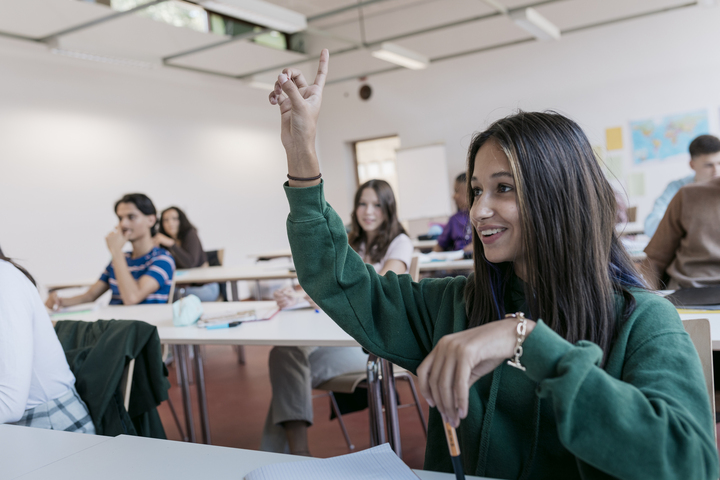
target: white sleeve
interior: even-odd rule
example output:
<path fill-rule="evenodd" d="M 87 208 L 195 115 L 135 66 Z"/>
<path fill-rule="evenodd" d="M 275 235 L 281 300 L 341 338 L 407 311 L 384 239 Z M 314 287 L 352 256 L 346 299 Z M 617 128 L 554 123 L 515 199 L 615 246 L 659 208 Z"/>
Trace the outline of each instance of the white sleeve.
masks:
<path fill-rule="evenodd" d="M 402 261 L 406 266 L 406 274 L 410 266 L 414 248 L 412 241 L 406 234 L 400 234 L 394 239 L 389 246 L 384 259 L 384 263 L 392 259 Z"/>
<path fill-rule="evenodd" d="M 0 260 L 0 424 L 18 421 L 24 413 L 29 395 L 32 374 L 33 350 L 33 314 L 32 303 L 25 288 L 29 283 L 22 273 L 9 263 Z"/>

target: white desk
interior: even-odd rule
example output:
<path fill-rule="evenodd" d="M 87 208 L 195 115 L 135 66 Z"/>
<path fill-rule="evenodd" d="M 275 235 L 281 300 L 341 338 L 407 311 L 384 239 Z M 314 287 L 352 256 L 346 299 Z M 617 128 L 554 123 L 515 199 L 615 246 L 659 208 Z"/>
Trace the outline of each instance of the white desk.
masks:
<path fill-rule="evenodd" d="M 258 261 L 275 259 L 279 258 L 292 257 L 292 253 L 290 248 L 256 254 L 252 254 L 248 255 L 249 258 L 253 258 Z M 431 249 L 437 245 L 437 240 L 423 240 L 413 239 L 412 242 L 415 249 Z"/>
<path fill-rule="evenodd" d="M 162 343 L 177 345 L 261 345 L 284 346 L 358 346 L 357 342 L 345 332 L 323 312 L 317 313 L 311 309 L 281 311 L 268 321 L 248 322 L 234 328 L 209 330 L 195 326 L 175 327 L 172 322 L 172 306 L 167 304 L 145 304 L 129 306 L 107 306 L 94 311 L 75 314 L 65 313 L 53 317 L 54 320 L 68 320 L 95 321 L 101 319 L 116 319 L 141 320 L 156 326 Z M 206 302 L 202 304 L 205 313 L 212 314 L 230 311 L 239 311 L 276 305 L 273 301 L 267 302 Z"/>
<path fill-rule="evenodd" d="M 75 281 L 61 282 L 45 284 L 45 286 L 49 292 L 57 290 L 73 288 L 89 287 L 95 283 L 99 278 L 99 277 L 92 279 L 88 279 Z"/>
<path fill-rule="evenodd" d="M 286 265 L 273 265 L 269 266 L 256 264 L 252 265 L 228 266 L 219 266 L 177 270 L 173 278 L 173 286 L 171 290 L 171 299 L 175 288 L 179 285 L 232 282 L 241 281 L 254 281 L 282 279 L 293 279 L 297 278 L 297 274 Z M 238 300 L 238 296 L 235 284 L 233 282 L 232 295 L 233 299 Z"/>
<path fill-rule="evenodd" d="M 439 261 L 435 261 L 424 263 L 420 263 L 419 268 L 420 272 L 436 271 L 441 270 L 473 270 L 474 266 L 474 259 L 460 259 L 462 260 Z"/>
<path fill-rule="evenodd" d="M 248 322 L 232 328 L 208 330 L 194 326 L 175 327 L 172 322 L 172 306 L 167 304 L 148 304 L 128 306 L 109 306 L 93 311 L 70 315 L 54 316 L 56 320 L 96 321 L 102 319 L 141 320 L 156 326 L 161 342 L 173 345 L 180 372 L 179 384 L 181 388 L 188 436 L 194 442 L 196 438 L 192 409 L 188 368 L 188 347 L 193 348 L 196 374 L 196 383 L 203 441 L 210 444 L 209 416 L 207 409 L 203 361 L 199 345 L 260 345 L 283 346 L 360 346 L 357 342 L 332 321 L 324 312 L 317 313 L 312 309 L 281 311 L 268 321 Z M 271 306 L 276 302 L 207 302 L 202 304 L 205 312 L 210 314 L 231 311 L 238 311 Z M 395 382 L 391 375 L 385 382 Z"/>
<path fill-rule="evenodd" d="M 48 462 L 40 468 L 24 476 L 22 480 L 94 480 L 101 477 L 105 480 L 152 479 L 194 480 L 208 478 L 215 480 L 240 480 L 252 470 L 272 463 L 306 461 L 307 457 L 294 456 L 248 450 L 121 435 L 87 449 L 71 453 L 53 463 Z M 415 470 L 421 480 L 453 480 L 455 475 Z M 46 436 L 48 430 L 32 429 L 35 437 L 41 439 Z M 3 435 L 0 429 L 0 443 L 9 443 L 14 440 Z M 37 457 L 39 453 L 35 448 L 32 453 Z M 470 479 L 483 480 L 479 477 L 466 477 Z M 11 463 L 20 463 L 10 459 Z"/>
<path fill-rule="evenodd" d="M 111 437 L 100 436 L 49 430 L 19 426 L 0 424 L 0 478 L 7 480 L 14 479 L 24 475 L 111 439 Z"/>

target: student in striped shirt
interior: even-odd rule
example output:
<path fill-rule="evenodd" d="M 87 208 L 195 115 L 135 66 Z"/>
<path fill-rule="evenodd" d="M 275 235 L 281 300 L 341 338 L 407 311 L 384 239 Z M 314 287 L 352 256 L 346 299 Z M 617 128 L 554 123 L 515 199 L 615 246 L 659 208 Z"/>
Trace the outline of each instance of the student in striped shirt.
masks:
<path fill-rule="evenodd" d="M 110 288 L 112 292 L 111 304 L 120 304 L 131 305 L 145 303 L 167 303 L 175 267 L 174 260 L 168 251 L 154 245 L 153 238 L 157 224 L 157 212 L 151 200 L 144 194 L 135 193 L 126 195 L 115 204 L 115 212 L 119 221 L 118 226 L 106 236 L 107 246 L 112 256 L 112 260 L 96 283 L 92 285 L 86 293 L 75 297 L 63 298 L 52 292 L 45 303 L 47 307 L 55 310 L 59 308 L 94 301 Z M 128 240 L 133 246 L 132 252 L 123 252 L 122 248 Z"/>

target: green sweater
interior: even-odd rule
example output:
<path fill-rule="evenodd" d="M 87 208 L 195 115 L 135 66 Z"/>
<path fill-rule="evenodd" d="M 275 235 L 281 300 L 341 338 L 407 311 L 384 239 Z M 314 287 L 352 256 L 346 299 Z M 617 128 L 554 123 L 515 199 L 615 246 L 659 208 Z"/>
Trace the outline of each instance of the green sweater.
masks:
<path fill-rule="evenodd" d="M 596 345 L 585 340 L 572 345 L 540 321 L 524 343 L 524 372 L 504 364 L 475 383 L 470 390 L 469 413 L 457 429 L 466 473 L 504 479 L 620 478 L 625 479 L 718 479 L 718 463 L 709 400 L 698 355 L 673 306 L 658 296 L 638 289 L 632 291 L 638 305 L 631 317 L 622 324 L 603 369 L 599 367 L 603 351 Z M 293 188 L 285 187 L 290 206 L 287 229 L 300 284 L 332 319 L 368 350 L 414 372 L 442 336 L 468 328 L 463 295 L 466 278 L 427 279 L 415 284 L 408 275 L 379 275 L 348 246 L 344 225 L 334 210 L 325 202 L 322 185 L 306 188 Z M 425 469 L 453 472 L 439 412 L 431 408 L 425 459 Z M 526 309 L 521 282 L 516 279 L 506 295 L 505 308 L 510 312 Z M 622 307 L 622 298 L 618 297 L 618 312 Z"/>

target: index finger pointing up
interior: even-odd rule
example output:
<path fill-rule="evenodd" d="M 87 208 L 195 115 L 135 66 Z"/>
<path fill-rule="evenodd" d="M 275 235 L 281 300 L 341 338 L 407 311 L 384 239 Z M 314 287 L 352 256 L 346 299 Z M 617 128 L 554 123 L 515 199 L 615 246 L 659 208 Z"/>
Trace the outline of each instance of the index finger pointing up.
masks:
<path fill-rule="evenodd" d="M 328 71 L 329 57 L 329 53 L 328 49 L 323 49 L 321 53 L 319 62 L 318 69 L 314 84 L 318 86 L 322 89 L 324 87 Z"/>

